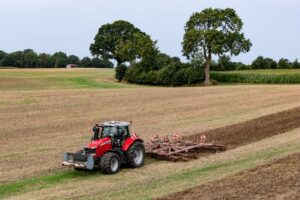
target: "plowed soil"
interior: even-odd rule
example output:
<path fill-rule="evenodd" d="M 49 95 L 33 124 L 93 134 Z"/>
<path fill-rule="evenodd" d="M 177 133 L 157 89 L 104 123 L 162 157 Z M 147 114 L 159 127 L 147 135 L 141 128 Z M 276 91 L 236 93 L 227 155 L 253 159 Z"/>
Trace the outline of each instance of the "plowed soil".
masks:
<path fill-rule="evenodd" d="M 287 132 L 296 128 L 300 127 L 300 107 L 268 115 L 250 120 L 240 123 L 223 127 L 200 133 L 185 137 L 189 140 L 199 139 L 201 135 L 205 135 L 209 142 L 216 142 L 217 144 L 224 145 L 228 151 L 228 149 L 232 149 L 251 143 L 270 137 L 276 135 Z M 202 156 L 206 156 L 215 150 L 202 151 L 191 153 L 189 157 L 184 156 L 186 155 L 179 156 L 175 159 L 171 161 L 187 161 L 198 158 Z"/>
<path fill-rule="evenodd" d="M 300 154 L 298 153 L 276 161 L 270 164 L 264 165 L 251 170 L 247 170 L 222 179 L 177 193 L 161 199 L 165 200 L 190 199 L 212 200 L 211 199 L 217 200 L 238 199 L 244 200 L 249 199 L 253 200 L 258 199 L 262 200 L 266 199 L 279 200 L 285 199 L 290 200 L 300 200 Z"/>
<path fill-rule="evenodd" d="M 204 133 L 209 141 L 214 141 L 227 147 L 227 149 L 231 149 L 251 143 L 269 137 L 279 134 L 284 133 L 296 128 L 300 127 L 300 107 L 268 115 L 247 121 L 240 123 L 219 128 L 209 131 L 191 136 L 189 138 L 198 137 Z"/>

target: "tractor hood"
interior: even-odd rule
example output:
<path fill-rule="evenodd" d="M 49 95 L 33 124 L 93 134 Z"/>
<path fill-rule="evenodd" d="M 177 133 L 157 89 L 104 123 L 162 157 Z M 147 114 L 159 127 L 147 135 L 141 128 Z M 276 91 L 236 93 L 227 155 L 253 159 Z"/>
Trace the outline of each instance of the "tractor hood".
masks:
<path fill-rule="evenodd" d="M 92 140 L 87 146 L 87 148 L 93 149 L 98 148 L 106 144 L 111 143 L 111 139 L 108 137 L 106 138 L 104 138 L 96 140 Z"/>

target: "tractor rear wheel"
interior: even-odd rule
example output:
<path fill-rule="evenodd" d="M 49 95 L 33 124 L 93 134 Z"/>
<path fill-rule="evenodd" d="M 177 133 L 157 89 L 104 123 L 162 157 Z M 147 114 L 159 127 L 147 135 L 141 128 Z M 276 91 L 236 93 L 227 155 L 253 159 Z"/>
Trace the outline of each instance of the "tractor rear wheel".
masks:
<path fill-rule="evenodd" d="M 119 155 L 117 153 L 109 152 L 108 152 L 101 158 L 100 163 L 100 168 L 103 173 L 108 174 L 114 174 L 118 172 L 120 168 L 121 163 Z"/>
<path fill-rule="evenodd" d="M 145 156 L 145 150 L 144 146 L 142 142 L 137 141 L 129 148 L 126 154 L 127 159 L 127 163 L 129 167 L 135 168 L 140 167 L 144 164 Z"/>

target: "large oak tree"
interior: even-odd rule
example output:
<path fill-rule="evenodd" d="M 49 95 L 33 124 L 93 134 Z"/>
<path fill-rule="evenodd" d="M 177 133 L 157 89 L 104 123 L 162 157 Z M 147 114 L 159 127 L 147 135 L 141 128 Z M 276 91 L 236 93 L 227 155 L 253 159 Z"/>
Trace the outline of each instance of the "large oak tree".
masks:
<path fill-rule="evenodd" d="M 182 43 L 183 47 L 183 54 L 189 58 L 196 54 L 200 52 L 202 53 L 205 60 L 205 78 L 204 85 L 211 85 L 210 74 L 210 67 L 212 59 L 213 54 L 220 56 L 226 54 L 235 55 L 235 56 L 243 52 L 248 52 L 252 45 L 249 39 L 245 39 L 244 35 L 241 31 L 243 26 L 243 22 L 236 13 L 235 10 L 229 8 L 225 9 L 216 9 L 208 8 L 198 13 L 194 13 L 187 22 L 185 26 L 185 32 L 184 39 Z"/>
<path fill-rule="evenodd" d="M 132 24 L 126 21 L 122 20 L 118 20 L 110 24 L 106 24 L 100 27 L 95 37 L 94 42 L 90 46 L 90 50 L 93 55 L 102 57 L 104 59 L 113 59 L 117 61 L 118 65 L 128 61 L 132 61 L 135 57 L 135 55 L 132 55 L 133 52 L 125 51 L 128 53 L 124 56 L 125 49 L 124 51 L 124 46 L 133 40 L 137 34 L 139 35 L 146 36 L 146 34 Z M 131 53 L 131 56 L 127 54 Z M 131 49 L 133 51 L 136 49 Z M 122 50 L 120 49 L 122 46 Z"/>

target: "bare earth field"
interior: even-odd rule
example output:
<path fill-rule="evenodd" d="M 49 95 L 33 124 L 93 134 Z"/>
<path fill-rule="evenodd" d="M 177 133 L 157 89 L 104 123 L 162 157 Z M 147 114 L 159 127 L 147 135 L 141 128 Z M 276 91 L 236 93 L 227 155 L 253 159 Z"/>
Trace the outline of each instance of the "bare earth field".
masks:
<path fill-rule="evenodd" d="M 0 198 L 25 199 L 61 199 L 65 198 L 118 199 L 150 199 L 168 195 L 177 192 L 236 173 L 296 152 L 300 152 L 300 115 L 300 85 L 255 85 L 200 87 L 187 87 L 173 88 L 136 86 L 122 83 L 115 83 L 111 77 L 111 71 L 96 71 L 101 78 L 93 77 L 96 72 L 77 69 L 74 74 L 63 70 L 64 75 L 60 74 L 62 70 L 52 72 L 35 70 L 23 72 L 6 70 L 0 76 L 0 81 L 10 82 L 10 86 L 6 88 L 4 83 L 0 88 Z M 123 169 L 115 176 L 105 176 L 98 172 L 77 172 L 61 167 L 62 152 L 79 150 L 89 141 L 92 134 L 91 128 L 94 124 L 107 120 L 118 120 L 133 121 L 132 130 L 147 140 L 155 134 L 163 135 L 175 133 L 192 138 L 196 134 L 205 133 L 209 139 L 227 145 L 229 150 L 218 154 L 213 154 L 185 163 L 158 162 L 147 158 L 145 166 L 139 169 Z M 19 79 L 26 79 L 27 75 L 28 81 L 26 87 L 18 83 Z M 42 77 L 54 84 L 49 88 Z M 77 79 L 80 73 L 84 79 Z M 31 82 L 36 75 L 37 82 Z M 61 76 L 58 82 L 56 76 Z"/>
<path fill-rule="evenodd" d="M 59 164 L 63 152 L 67 150 L 75 150 L 82 147 L 88 141 L 92 134 L 91 129 L 96 122 L 107 120 L 134 120 L 134 130 L 144 138 L 148 138 L 156 134 L 169 134 L 175 132 L 184 135 L 189 135 L 199 132 L 243 121 L 260 116 L 292 108 L 300 105 L 300 86 L 233 86 L 231 87 L 191 88 L 165 88 L 98 90 L 87 90 L 75 91 L 71 90 L 49 91 L 14 92 L 1 92 L 0 119 L 1 123 L 0 138 L 1 145 L 0 152 L 1 159 L 0 182 L 12 181 L 21 178 L 39 175 L 52 170 L 61 168 Z"/>
<path fill-rule="evenodd" d="M 189 136 L 191 139 L 195 137 L 198 138 L 202 133 L 211 141 L 225 145 L 227 149 L 231 149 L 248 144 L 252 143 L 259 140 L 273 136 L 279 134 L 287 132 L 300 127 L 300 107 L 292 109 L 260 117 L 247 121 L 236 124 L 223 127 L 219 128 L 209 131 Z"/>
<path fill-rule="evenodd" d="M 219 200 L 217 199 L 224 200 L 236 199 L 245 200 L 256 200 L 254 199 L 266 200 L 270 199 L 277 200 L 300 200 L 300 153 L 294 154 L 278 160 L 269 164 L 264 165 L 232 175 L 222 179 L 198 186 L 194 188 L 173 194 L 160 200 L 186 200 L 191 199 L 212 200 L 210 199 Z"/>

